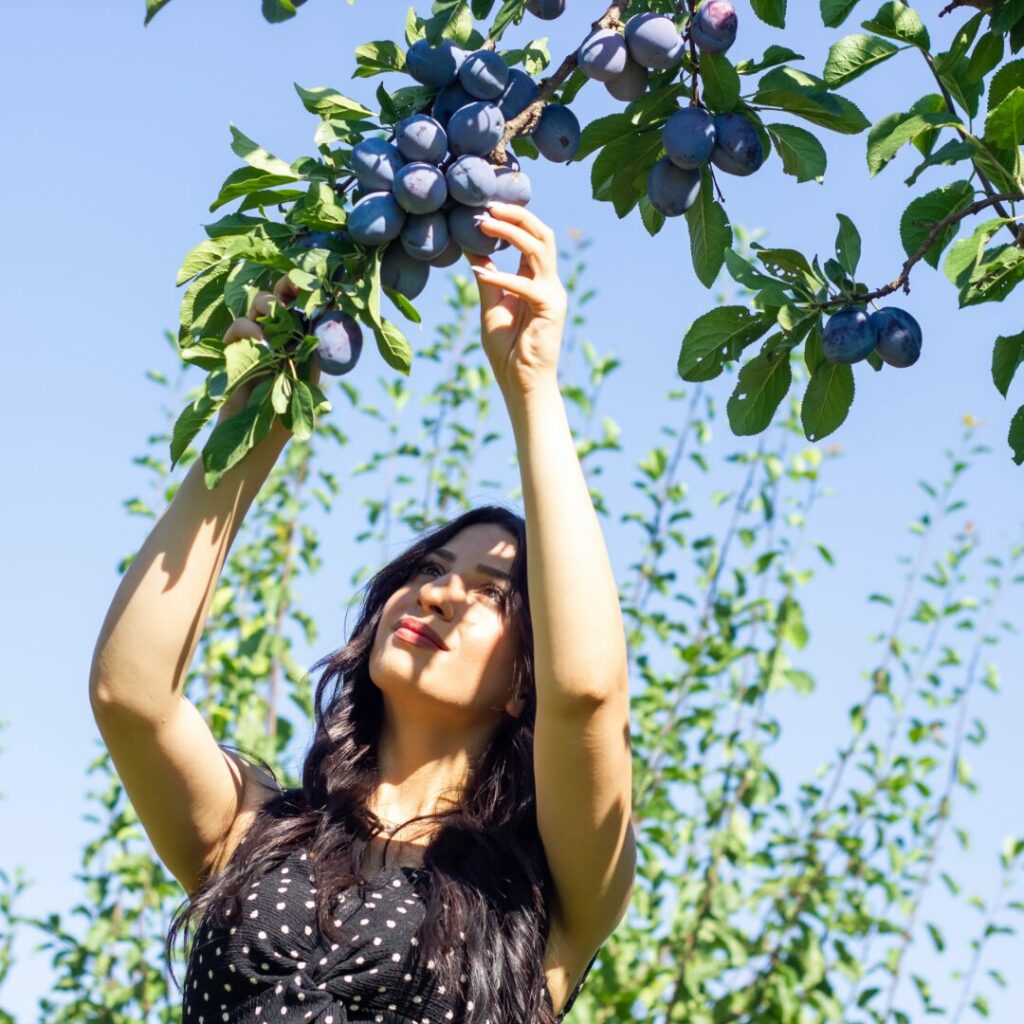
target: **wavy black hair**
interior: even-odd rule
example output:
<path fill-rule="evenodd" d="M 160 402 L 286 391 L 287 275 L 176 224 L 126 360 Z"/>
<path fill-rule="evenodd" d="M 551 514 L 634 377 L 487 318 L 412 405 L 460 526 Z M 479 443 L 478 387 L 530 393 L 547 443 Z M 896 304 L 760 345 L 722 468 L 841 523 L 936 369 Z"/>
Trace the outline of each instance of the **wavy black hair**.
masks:
<path fill-rule="evenodd" d="M 186 957 L 190 956 L 189 928 L 222 927 L 241 916 L 242 893 L 296 848 L 307 850 L 317 877 L 316 914 L 322 935 L 339 942 L 331 910 L 340 891 L 367 880 L 369 841 L 386 829 L 368 805 L 379 783 L 377 743 L 384 716 L 384 698 L 369 676 L 369 658 L 385 601 L 412 578 L 422 558 L 474 524 L 498 524 L 515 537 L 517 548 L 511 568 L 512 583 L 503 614 L 516 631 L 518 642 L 513 671 L 514 696 L 526 698 L 518 718 L 505 713 L 477 763 L 472 763 L 465 788 L 454 809 L 411 818 L 401 826 L 436 818 L 440 826 L 424 852 L 421 879 L 426 912 L 413 948 L 419 960 L 436 962 L 436 979 L 450 992 L 460 992 L 468 1021 L 555 1023 L 542 964 L 550 927 L 549 901 L 554 888 L 536 823 L 533 741 L 536 710 L 532 628 L 527 582 L 526 522 L 516 511 L 494 504 L 476 507 L 421 536 L 367 582 L 358 620 L 345 646 L 314 663 L 313 670 L 324 669 L 316 688 L 314 734 L 302 768 L 301 785 L 270 797 L 222 870 L 204 880 L 172 917 L 164 949 L 170 966 L 177 934 L 185 927 Z"/>

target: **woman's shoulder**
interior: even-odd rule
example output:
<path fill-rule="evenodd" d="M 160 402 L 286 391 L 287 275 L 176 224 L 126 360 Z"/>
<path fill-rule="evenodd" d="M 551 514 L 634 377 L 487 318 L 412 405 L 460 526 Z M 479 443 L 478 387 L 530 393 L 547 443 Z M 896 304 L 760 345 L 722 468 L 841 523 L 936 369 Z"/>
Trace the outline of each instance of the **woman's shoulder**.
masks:
<path fill-rule="evenodd" d="M 284 791 L 268 771 L 239 757 L 237 761 L 243 780 L 243 792 L 238 811 L 226 834 L 222 845 L 211 871 L 211 877 L 219 874 L 230 861 L 235 851 L 255 821 L 260 811 L 267 802 Z"/>

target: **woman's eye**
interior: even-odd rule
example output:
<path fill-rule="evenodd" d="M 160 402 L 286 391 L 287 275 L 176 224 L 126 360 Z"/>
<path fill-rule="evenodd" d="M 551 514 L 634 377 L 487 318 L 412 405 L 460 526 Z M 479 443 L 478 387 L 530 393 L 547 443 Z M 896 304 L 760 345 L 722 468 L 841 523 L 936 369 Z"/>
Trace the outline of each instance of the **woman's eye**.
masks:
<path fill-rule="evenodd" d="M 506 596 L 505 591 L 501 588 L 495 585 L 488 585 L 483 591 L 490 595 L 499 604 L 504 603 Z M 439 563 L 428 560 L 418 564 L 418 571 L 423 572 L 428 569 L 436 569 L 443 574 L 443 570 Z"/>

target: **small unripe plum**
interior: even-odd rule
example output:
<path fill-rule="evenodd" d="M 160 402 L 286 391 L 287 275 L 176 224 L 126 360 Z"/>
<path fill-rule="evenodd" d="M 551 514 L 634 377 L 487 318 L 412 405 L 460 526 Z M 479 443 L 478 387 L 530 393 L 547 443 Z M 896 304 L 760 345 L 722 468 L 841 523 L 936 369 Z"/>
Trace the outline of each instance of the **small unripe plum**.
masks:
<path fill-rule="evenodd" d="M 508 83 L 498 103 L 499 108 L 507 122 L 527 108 L 536 98 L 539 93 L 539 87 L 529 74 L 517 68 L 510 68 Z"/>
<path fill-rule="evenodd" d="M 647 189 L 648 199 L 657 211 L 668 217 L 681 216 L 692 206 L 698 195 L 701 183 L 699 170 L 680 168 L 665 156 L 653 166 L 648 176 Z"/>
<path fill-rule="evenodd" d="M 369 138 L 361 141 L 353 147 L 350 158 L 354 173 L 360 186 L 368 192 L 391 189 L 395 174 L 405 164 L 405 160 L 399 150 L 386 140 L 378 138 Z"/>
<path fill-rule="evenodd" d="M 555 162 L 566 162 L 572 158 L 579 148 L 581 129 L 578 119 L 568 106 L 549 102 L 545 107 L 532 134 L 532 138 L 539 152 L 546 158 Z"/>
<path fill-rule="evenodd" d="M 444 251 L 448 244 L 450 236 L 445 213 L 440 211 L 421 215 L 412 215 L 408 217 L 399 237 L 400 242 L 407 253 L 416 260 L 428 261 L 437 257 Z"/>
<path fill-rule="evenodd" d="M 496 190 L 493 198 L 498 201 L 527 206 L 532 196 L 532 186 L 529 178 L 525 172 L 507 167 L 496 169 Z"/>
<path fill-rule="evenodd" d="M 448 212 L 448 223 L 451 236 L 463 250 L 479 255 L 489 255 L 499 247 L 499 239 L 482 232 L 479 226 L 479 217 L 483 214 L 479 208 L 461 205 L 457 205 Z"/>
<path fill-rule="evenodd" d="M 475 98 L 464 89 L 460 81 L 456 80 L 440 90 L 435 98 L 432 108 L 432 116 L 443 125 L 447 125 L 452 115 L 462 107 L 475 102 Z"/>
<path fill-rule="evenodd" d="M 720 169 L 728 173 L 741 176 L 746 176 L 758 170 L 764 161 L 765 156 L 761 141 L 753 125 L 748 119 L 737 113 L 719 114 L 714 117 L 715 144 L 711 154 L 711 162 Z"/>
<path fill-rule="evenodd" d="M 465 90 L 478 99 L 493 100 L 501 96 L 505 89 L 509 78 L 509 69 L 503 58 L 497 52 L 486 50 L 478 50 L 470 54 L 463 63 L 459 73 L 459 80 Z"/>
<path fill-rule="evenodd" d="M 841 364 L 851 364 L 866 358 L 876 346 L 878 334 L 876 326 L 864 310 L 850 305 L 839 310 L 829 318 L 824 327 L 822 345 L 825 357 L 831 362 Z"/>
<path fill-rule="evenodd" d="M 682 60 L 685 46 L 684 40 L 669 17 L 651 12 L 645 12 L 631 17 L 625 25 L 625 39 L 630 56 L 641 65 L 650 69 L 662 70 L 673 67 Z"/>
<path fill-rule="evenodd" d="M 649 69 L 637 62 L 631 56 L 627 58 L 626 66 L 622 73 L 606 82 L 605 86 L 610 95 L 621 101 L 630 102 L 637 99 L 645 93 L 649 81 L 650 73 Z"/>
<path fill-rule="evenodd" d="M 567 0 L 527 0 L 526 9 L 535 16 L 543 20 L 553 20 L 559 17 L 565 10 Z"/>
<path fill-rule="evenodd" d="M 628 53 L 624 39 L 620 33 L 611 29 L 600 29 L 591 33 L 580 46 L 577 56 L 579 68 L 587 77 L 597 81 L 606 82 L 614 78 L 625 70 Z"/>
<path fill-rule="evenodd" d="M 457 155 L 468 154 L 482 156 L 492 151 L 501 139 L 505 128 L 505 120 L 497 105 L 484 101 L 477 101 L 463 107 L 454 113 L 448 123 L 448 135 L 452 152 Z"/>
<path fill-rule="evenodd" d="M 447 247 L 436 257 L 429 261 L 429 265 L 433 267 L 444 268 L 454 265 L 462 257 L 463 253 L 462 249 L 450 236 Z"/>
<path fill-rule="evenodd" d="M 424 162 L 413 162 L 405 165 L 396 175 L 394 187 L 394 197 L 402 208 L 411 214 L 425 214 L 439 210 L 447 198 L 447 186 L 443 172 L 435 165 Z"/>
<path fill-rule="evenodd" d="M 448 169 L 446 175 L 449 195 L 458 202 L 470 206 L 482 206 L 495 196 L 497 185 L 494 168 L 480 156 L 466 155 L 458 158 Z"/>
<path fill-rule="evenodd" d="M 362 331 L 357 321 L 349 314 L 339 310 L 334 310 L 319 317 L 312 327 L 312 334 L 320 340 L 315 352 L 322 373 L 334 376 L 342 375 L 352 370 L 358 361 L 362 350 Z"/>
<path fill-rule="evenodd" d="M 735 10 L 730 0 L 705 0 L 691 22 L 690 31 L 692 40 L 701 51 L 712 53 L 723 53 L 729 49 L 736 40 L 738 24 Z"/>
<path fill-rule="evenodd" d="M 390 192 L 373 192 L 360 199 L 352 208 L 349 214 L 346 226 L 353 240 L 358 244 L 370 246 L 378 246 L 397 238 L 405 222 L 406 212 Z"/>
<path fill-rule="evenodd" d="M 704 108 L 692 106 L 677 111 L 666 122 L 663 129 L 663 143 L 668 157 L 680 168 L 689 169 L 697 168 L 709 162 L 715 143 L 716 133 L 714 118 Z"/>
<path fill-rule="evenodd" d="M 396 145 L 403 157 L 410 161 L 423 161 L 437 164 L 444 158 L 448 149 L 447 135 L 441 123 L 434 118 L 424 114 L 414 114 L 398 122 L 396 129 Z"/>
<path fill-rule="evenodd" d="M 922 331 L 916 319 L 908 313 L 898 307 L 885 307 L 871 314 L 870 318 L 877 331 L 876 351 L 883 361 L 895 367 L 904 368 L 911 366 L 919 359 L 922 345 Z"/>
<path fill-rule="evenodd" d="M 400 293 L 410 300 L 414 299 L 421 293 L 429 277 L 430 263 L 411 258 L 399 240 L 394 240 L 385 250 L 381 260 L 380 275 L 381 284 Z"/>
<path fill-rule="evenodd" d="M 405 70 L 417 81 L 432 88 L 441 88 L 455 81 L 468 54 L 449 40 L 444 40 L 440 46 L 433 48 L 425 38 L 413 44 L 407 51 Z"/>

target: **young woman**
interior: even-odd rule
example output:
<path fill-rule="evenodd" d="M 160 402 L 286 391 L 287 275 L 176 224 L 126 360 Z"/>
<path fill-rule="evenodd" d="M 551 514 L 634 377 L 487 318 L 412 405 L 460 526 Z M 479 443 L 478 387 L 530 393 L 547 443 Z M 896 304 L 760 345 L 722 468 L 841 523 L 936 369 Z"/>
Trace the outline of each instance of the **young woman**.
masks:
<path fill-rule="evenodd" d="M 625 637 L 613 573 L 575 451 L 556 377 L 566 309 L 554 233 L 533 214 L 515 205 L 492 204 L 481 229 L 521 251 L 518 273 L 499 273 L 488 258 L 469 257 L 480 288 L 482 342 L 511 419 L 522 477 L 525 519 L 500 505 L 473 509 L 420 538 L 369 581 L 357 624 L 344 647 L 318 662 L 314 733 L 297 789 L 281 789 L 271 775 L 219 745 L 181 689 L 221 568 L 241 520 L 290 435 L 280 424 L 213 492 L 206 491 L 197 462 L 127 572 L 100 632 L 89 689 L 101 733 L 155 850 L 189 894 L 167 935 L 169 960 L 177 931 L 197 922 L 183 992 L 183 1024 L 278 1022 L 416 1024 L 551 1024 L 567 1013 L 600 948 L 628 907 L 635 871 Z M 224 338 L 260 336 L 257 318 L 274 296 L 263 293 Z M 274 293 L 289 302 L 295 291 L 285 279 Z"/>

